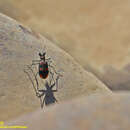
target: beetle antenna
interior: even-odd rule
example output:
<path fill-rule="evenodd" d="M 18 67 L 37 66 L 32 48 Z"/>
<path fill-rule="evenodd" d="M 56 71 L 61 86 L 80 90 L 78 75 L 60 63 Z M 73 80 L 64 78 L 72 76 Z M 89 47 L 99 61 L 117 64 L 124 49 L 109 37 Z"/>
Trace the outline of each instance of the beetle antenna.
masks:
<path fill-rule="evenodd" d="M 45 53 L 46 55 L 46 46 L 44 44 L 43 51 L 43 55 Z"/>

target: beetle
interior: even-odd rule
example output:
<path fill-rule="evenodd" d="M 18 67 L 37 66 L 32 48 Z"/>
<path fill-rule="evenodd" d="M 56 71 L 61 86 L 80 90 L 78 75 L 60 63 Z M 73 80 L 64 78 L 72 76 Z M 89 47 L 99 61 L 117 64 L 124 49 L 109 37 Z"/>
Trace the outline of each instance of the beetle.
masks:
<path fill-rule="evenodd" d="M 38 65 L 38 71 L 36 75 L 36 77 L 38 73 L 40 77 L 40 78 L 45 79 L 48 77 L 49 73 L 50 73 L 51 76 L 54 81 L 53 77 L 54 75 L 54 73 L 61 76 L 58 72 L 57 74 L 57 72 L 53 66 L 51 65 L 52 61 L 51 58 L 46 58 L 45 55 L 46 57 L 46 52 L 42 52 L 44 53 L 39 53 L 40 59 L 41 60 L 32 60 L 32 62 L 31 67 L 35 65 Z M 51 71 L 52 68 L 54 72 Z"/>
<path fill-rule="evenodd" d="M 24 71 L 28 76 L 32 84 L 36 94 L 36 96 L 41 99 L 40 95 L 41 92 L 39 88 L 39 85 L 37 77 L 39 75 L 40 78 L 45 80 L 46 79 L 47 79 L 49 75 L 50 82 L 49 85 L 52 86 L 52 84 L 56 85 L 56 92 L 58 89 L 58 81 L 61 76 L 62 78 L 62 75 L 56 71 L 54 67 L 51 65 L 52 61 L 51 58 L 46 58 L 46 52 L 40 53 L 39 51 L 39 54 L 40 60 L 32 60 L 32 64 L 30 65 L 26 65 L 26 69 L 25 67 Z M 33 65 L 34 66 L 37 65 L 38 65 L 38 71 L 35 73 L 33 69 Z M 31 72 L 34 77 L 36 82 L 36 87 L 35 84 L 31 76 Z M 56 75 L 56 79 L 54 79 L 54 75 Z M 52 82 L 53 80 L 53 84 Z"/>
<path fill-rule="evenodd" d="M 39 67 L 39 75 L 42 79 L 46 79 L 48 76 L 49 71 L 48 68 L 48 64 L 45 60 L 45 55 L 46 53 L 41 54 L 40 52 L 39 54 L 40 58 Z"/>

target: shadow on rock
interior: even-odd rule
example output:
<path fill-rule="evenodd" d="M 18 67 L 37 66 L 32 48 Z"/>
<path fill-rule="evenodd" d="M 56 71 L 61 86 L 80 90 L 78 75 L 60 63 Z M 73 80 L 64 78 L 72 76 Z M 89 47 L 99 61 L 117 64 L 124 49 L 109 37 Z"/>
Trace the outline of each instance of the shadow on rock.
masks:
<path fill-rule="evenodd" d="M 41 93 L 37 96 L 40 98 L 41 104 L 42 109 L 45 103 L 46 107 L 47 106 L 51 104 L 53 104 L 57 102 L 57 100 L 54 95 L 54 91 L 55 92 L 59 91 L 57 89 L 53 89 L 53 88 L 55 85 L 55 83 L 51 84 L 53 85 L 48 85 L 50 84 L 46 81 L 45 85 L 46 89 L 46 90 L 43 89 L 38 91 Z"/>

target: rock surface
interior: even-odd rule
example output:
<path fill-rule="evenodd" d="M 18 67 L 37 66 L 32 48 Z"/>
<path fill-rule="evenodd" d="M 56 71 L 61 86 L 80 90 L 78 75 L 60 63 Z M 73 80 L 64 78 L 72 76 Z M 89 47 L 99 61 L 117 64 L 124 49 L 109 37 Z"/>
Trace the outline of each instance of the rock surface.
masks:
<path fill-rule="evenodd" d="M 10 125 L 25 125 L 28 127 L 27 130 L 45 129 L 48 130 L 129 130 L 130 128 L 130 103 L 129 101 L 130 97 L 130 93 L 121 93 L 123 94 L 103 95 L 93 95 L 85 97 L 80 98 L 76 100 L 67 102 L 47 109 L 45 113 L 42 111 L 38 111 L 29 115 L 27 115 L 17 120 L 6 124 Z"/>
<path fill-rule="evenodd" d="M 76 63 L 72 57 L 56 46 L 50 41 L 40 35 L 33 32 L 29 29 L 25 28 L 25 27 L 14 20 L 1 14 L 0 15 L 0 71 L 0 111 L 2 112 L 0 115 L 0 120 L 5 120 L 13 118 L 18 116 L 18 115 L 32 111 L 40 106 L 39 101 L 36 97 L 30 81 L 27 76 L 23 71 L 26 65 L 31 64 L 32 60 L 39 59 L 38 53 L 42 50 L 45 45 L 46 47 L 47 56 L 52 58 L 53 64 L 56 69 L 61 71 L 63 77 L 59 81 L 59 89 L 57 93 L 55 93 L 55 98 L 60 102 L 65 100 L 69 100 L 76 97 L 83 95 L 88 95 L 98 93 L 111 93 L 111 91 L 91 73 L 85 71 L 80 65 Z M 44 81 L 39 79 L 39 86 L 44 89 Z"/>

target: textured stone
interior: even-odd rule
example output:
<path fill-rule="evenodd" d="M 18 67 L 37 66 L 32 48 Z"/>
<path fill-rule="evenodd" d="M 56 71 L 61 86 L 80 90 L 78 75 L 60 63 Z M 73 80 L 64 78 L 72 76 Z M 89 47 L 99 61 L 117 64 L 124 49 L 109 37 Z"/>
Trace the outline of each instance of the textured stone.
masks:
<path fill-rule="evenodd" d="M 28 77 L 23 71 L 26 65 L 31 64 L 32 60 L 39 59 L 38 53 L 42 50 L 45 45 L 46 47 L 47 57 L 51 57 L 54 67 L 62 73 L 63 77 L 59 79 L 59 87 L 58 92 L 54 95 L 58 102 L 71 99 L 77 97 L 81 95 L 88 95 L 96 93 L 111 93 L 111 91 L 91 73 L 87 72 L 78 64 L 74 60 L 71 56 L 53 44 L 52 42 L 38 34 L 37 34 L 14 20 L 1 14 L 0 15 L 0 45 L 1 43 L 0 50 L 0 63 L 1 61 L 0 68 L 0 111 L 2 112 L 0 116 L 0 120 L 4 120 L 12 118 L 24 113 L 32 111 L 40 106 L 39 99 L 36 98 L 32 85 Z M 40 80 L 40 78 L 38 78 L 41 89 L 45 88 L 44 85 L 44 80 Z M 37 71 L 37 68 L 34 69 Z"/>

